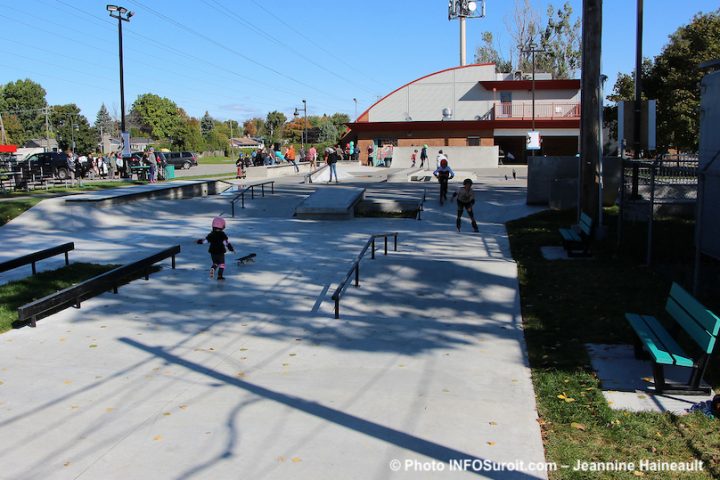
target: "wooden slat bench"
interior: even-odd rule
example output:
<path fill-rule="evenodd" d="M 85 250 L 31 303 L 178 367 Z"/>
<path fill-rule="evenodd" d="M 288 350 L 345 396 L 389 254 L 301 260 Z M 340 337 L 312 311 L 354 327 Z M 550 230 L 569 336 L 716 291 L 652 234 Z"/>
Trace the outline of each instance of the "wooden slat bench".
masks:
<path fill-rule="evenodd" d="M 666 311 L 674 321 L 672 327 L 668 330 L 653 316 L 631 313 L 624 314 L 636 334 L 635 343 L 635 354 L 637 358 L 650 357 L 653 362 L 653 371 L 656 393 L 706 394 L 710 392 L 710 387 L 700 385 L 706 368 L 714 348 L 720 328 L 720 318 L 701 304 L 681 287 L 673 282 L 666 305 Z M 691 372 L 687 384 L 665 382 L 664 365 L 673 365 L 690 368 Z M 698 347 L 701 353 L 695 357 L 686 353 L 676 340 L 681 331 L 685 331 Z"/>
<path fill-rule="evenodd" d="M 568 256 L 588 256 L 592 230 L 592 218 L 582 211 L 580 218 L 580 223 L 569 228 L 560 228 L 559 231 L 563 239 L 563 246 L 567 252 Z"/>

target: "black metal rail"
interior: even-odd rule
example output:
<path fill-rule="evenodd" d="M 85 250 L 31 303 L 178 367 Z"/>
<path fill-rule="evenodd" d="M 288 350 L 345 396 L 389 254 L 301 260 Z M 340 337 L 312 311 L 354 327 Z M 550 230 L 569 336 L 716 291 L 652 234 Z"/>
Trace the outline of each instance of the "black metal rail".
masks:
<path fill-rule="evenodd" d="M 418 208 L 416 219 L 418 220 L 422 220 L 421 215 L 424 210 L 424 204 L 426 200 L 427 191 L 426 187 L 423 191 L 423 195 Z"/>
<path fill-rule="evenodd" d="M 339 320 L 339 313 L 340 299 L 346 288 L 350 279 L 354 273 L 355 279 L 355 286 L 359 288 L 359 265 L 368 248 L 372 247 L 371 252 L 371 259 L 375 258 L 376 243 L 375 239 L 380 237 L 384 238 L 384 255 L 387 255 L 388 249 L 388 237 L 391 236 L 394 238 L 394 251 L 397 251 L 397 232 L 392 232 L 390 233 L 375 234 L 370 236 L 363 248 L 354 261 L 350 269 L 344 279 L 336 289 L 332 296 L 335 303 L 335 318 Z"/>
<path fill-rule="evenodd" d="M 261 193 L 264 198 L 265 194 L 265 185 L 270 184 L 271 186 L 271 193 L 275 194 L 274 193 L 274 185 L 275 181 L 271 180 L 260 183 L 249 185 L 231 200 L 231 214 L 234 219 L 235 215 L 235 204 L 240 198 L 241 202 L 241 208 L 245 208 L 244 205 L 245 193 L 249 190 L 252 198 L 254 199 L 254 188 L 259 186 L 261 189 Z"/>
<path fill-rule="evenodd" d="M 50 310 L 66 308 L 71 305 L 80 308 L 81 302 L 109 290 L 116 294 L 119 286 L 130 277 L 141 273 L 147 281 L 151 272 L 151 267 L 156 263 L 170 257 L 172 258 L 172 269 L 176 267 L 175 256 L 180 253 L 180 245 L 175 245 L 132 263 L 121 266 L 68 288 L 64 289 L 22 306 L 18 308 L 18 320 L 22 322 L 30 320 L 30 326 L 35 327 L 39 315 Z"/>
<path fill-rule="evenodd" d="M 34 252 L 17 258 L 0 263 L 0 272 L 7 271 L 25 265 L 31 264 L 32 268 L 32 275 L 36 274 L 36 262 L 64 253 L 65 257 L 65 264 L 69 266 L 69 257 L 68 252 L 75 249 L 73 241 L 60 245 L 39 251 Z"/>

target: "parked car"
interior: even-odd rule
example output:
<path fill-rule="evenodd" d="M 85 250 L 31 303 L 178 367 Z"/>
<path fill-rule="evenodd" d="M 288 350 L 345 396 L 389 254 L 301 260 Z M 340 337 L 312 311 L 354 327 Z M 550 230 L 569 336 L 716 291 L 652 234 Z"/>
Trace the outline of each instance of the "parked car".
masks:
<path fill-rule="evenodd" d="M 43 176 L 49 176 L 51 175 L 63 180 L 69 178 L 70 176 L 67 163 L 67 154 L 60 152 L 46 152 L 42 153 L 36 153 L 27 157 L 23 162 L 27 162 L 27 165 L 32 168 L 38 166 L 43 169 Z"/>
<path fill-rule="evenodd" d="M 181 152 L 163 152 L 167 160 L 168 164 L 173 165 L 177 168 L 181 168 L 186 170 L 192 167 L 198 165 L 197 158 L 197 154 L 190 152 L 185 151 Z"/>

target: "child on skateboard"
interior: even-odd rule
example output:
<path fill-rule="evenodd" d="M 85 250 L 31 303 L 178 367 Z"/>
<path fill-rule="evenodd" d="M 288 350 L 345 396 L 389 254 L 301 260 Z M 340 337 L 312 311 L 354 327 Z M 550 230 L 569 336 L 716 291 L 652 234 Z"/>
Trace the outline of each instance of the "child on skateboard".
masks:
<path fill-rule="evenodd" d="M 224 280 L 223 274 L 225 267 L 225 256 L 226 248 L 231 252 L 235 251 L 224 231 L 226 224 L 225 220 L 221 217 L 215 217 L 212 222 L 212 231 L 204 238 L 196 240 L 198 244 L 202 244 L 207 241 L 210 245 L 208 250 L 210 254 L 212 263 L 210 270 L 210 278 L 214 278 L 216 269 L 217 269 L 217 280 Z"/>
<path fill-rule="evenodd" d="M 456 227 L 459 233 L 460 232 L 461 226 L 461 218 L 463 214 L 463 210 L 467 210 L 474 232 L 479 232 L 478 227 L 474 217 L 474 214 L 472 208 L 475 202 L 474 195 L 472 188 L 472 180 L 468 178 L 463 181 L 463 186 L 458 188 L 458 189 L 453 195 L 453 199 L 457 198 L 457 212 Z"/>

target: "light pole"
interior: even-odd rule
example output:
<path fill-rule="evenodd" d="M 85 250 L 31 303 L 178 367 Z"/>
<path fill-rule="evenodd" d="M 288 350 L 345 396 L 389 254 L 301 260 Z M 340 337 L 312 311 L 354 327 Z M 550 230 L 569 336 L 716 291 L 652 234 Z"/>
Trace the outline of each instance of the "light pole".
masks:
<path fill-rule="evenodd" d="M 134 13 L 124 7 L 115 5 L 106 5 L 106 9 L 111 17 L 118 19 L 119 53 L 120 94 L 121 104 L 121 134 L 123 146 L 123 154 L 130 154 L 129 136 L 126 130 L 125 112 L 124 91 L 123 53 L 122 26 L 122 22 L 129 22 Z"/>
<path fill-rule="evenodd" d="M 448 21 L 459 17 L 460 21 L 460 66 L 466 65 L 466 26 L 465 22 L 466 18 L 483 18 L 485 15 L 485 0 L 473 1 L 475 0 L 449 0 L 448 7 Z M 480 3 L 480 8 L 478 11 L 478 3 Z"/>
<path fill-rule="evenodd" d="M 357 98 L 353 98 L 354 105 L 355 109 L 355 119 L 357 122 Z"/>
<path fill-rule="evenodd" d="M 522 53 L 531 53 L 532 73 L 531 95 L 532 97 L 532 131 L 535 131 L 535 64 L 535 53 L 545 53 L 545 49 L 537 49 L 538 45 L 531 39 L 526 48 L 520 47 Z"/>
<path fill-rule="evenodd" d="M 303 106 L 303 111 L 304 115 L 303 126 L 301 134 L 301 141 L 302 149 L 304 149 L 306 141 L 306 136 L 307 114 L 307 103 L 305 99 L 302 100 Z M 296 106 L 293 116 L 297 119 L 299 116 L 299 110 Z"/>

